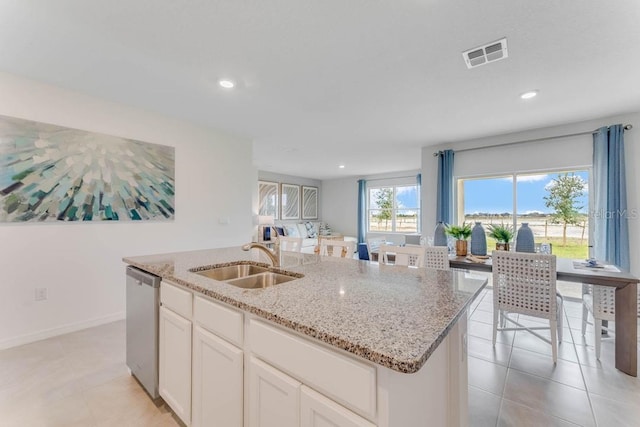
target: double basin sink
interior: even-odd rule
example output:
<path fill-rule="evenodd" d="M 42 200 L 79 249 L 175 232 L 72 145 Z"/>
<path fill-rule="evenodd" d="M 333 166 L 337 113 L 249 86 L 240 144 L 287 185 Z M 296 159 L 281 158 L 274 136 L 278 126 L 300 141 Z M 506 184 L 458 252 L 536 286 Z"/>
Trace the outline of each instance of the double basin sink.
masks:
<path fill-rule="evenodd" d="M 256 263 L 248 261 L 238 261 L 228 263 L 196 268 L 189 271 L 215 280 L 224 282 L 237 287 L 247 289 L 259 289 L 287 282 L 304 277 L 302 274 L 277 269 L 261 263 Z"/>

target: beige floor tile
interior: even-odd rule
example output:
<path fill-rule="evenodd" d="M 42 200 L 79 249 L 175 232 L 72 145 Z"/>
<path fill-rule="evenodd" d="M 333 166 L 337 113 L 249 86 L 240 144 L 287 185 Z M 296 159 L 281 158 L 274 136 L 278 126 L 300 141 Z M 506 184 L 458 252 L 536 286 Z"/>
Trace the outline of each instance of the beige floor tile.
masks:
<path fill-rule="evenodd" d="M 615 367 L 615 342 L 608 340 L 602 340 L 600 360 L 596 359 L 595 347 L 590 345 L 580 345 L 576 343 L 575 347 L 579 362 L 582 365 L 594 367 L 598 368 L 603 367 Z"/>
<path fill-rule="evenodd" d="M 9 415 L 8 419 L 2 419 L 2 427 L 83 427 L 94 425 L 94 419 L 81 394 L 76 395 L 64 398 L 43 406 L 39 406 L 35 405 L 26 410 L 14 411 Z"/>
<path fill-rule="evenodd" d="M 477 388 L 470 386 L 469 389 L 469 423 L 470 427 L 494 427 L 497 421 L 500 408 L 501 399 L 500 397 Z"/>
<path fill-rule="evenodd" d="M 582 367 L 585 382 L 588 392 L 592 395 L 596 394 L 613 400 L 635 404 L 640 404 L 640 379 L 637 377 L 631 377 L 618 370 L 612 365 L 596 368 L 588 366 Z"/>
<path fill-rule="evenodd" d="M 510 361 L 509 368 L 555 381 L 567 385 L 584 390 L 586 389 L 582 376 L 580 365 L 577 363 L 567 361 L 559 358 L 555 365 L 551 357 L 519 348 L 513 348 Z"/>
<path fill-rule="evenodd" d="M 492 341 L 472 336 L 468 336 L 468 354 L 470 356 L 486 360 L 506 367 L 508 366 L 512 347 L 508 345 L 502 344 L 497 342 L 494 348 Z"/>
<path fill-rule="evenodd" d="M 595 414 L 595 417 L 599 427 L 609 427 L 636 426 L 640 424 L 640 403 L 636 400 L 636 404 L 630 404 L 614 399 L 610 399 L 597 395 L 591 395 L 591 398 Z"/>
<path fill-rule="evenodd" d="M 552 346 L 527 331 L 518 331 L 516 334 L 513 342 L 513 346 L 519 348 L 531 351 L 550 356 L 552 356 Z M 563 343 L 558 345 L 558 358 L 577 363 L 578 359 L 574 346 L 563 341 Z"/>
<path fill-rule="evenodd" d="M 468 334 L 483 339 L 492 341 L 493 327 L 492 325 L 482 322 L 470 321 L 468 325 Z M 514 332 L 508 331 L 498 331 L 496 339 L 496 342 L 499 343 L 510 345 L 512 344 L 514 336 Z"/>
<path fill-rule="evenodd" d="M 539 411 L 506 399 L 503 399 L 497 424 L 498 427 L 574 427 L 578 425 L 555 417 L 551 416 L 546 413 Z"/>
<path fill-rule="evenodd" d="M 536 410 L 544 408 L 544 412 L 552 416 L 587 427 L 595 425 L 588 397 L 586 391 L 578 389 L 546 379 L 520 372 L 516 370 L 509 370 L 504 393 L 504 398 Z"/>
<path fill-rule="evenodd" d="M 469 385 L 493 394 L 498 396 L 502 396 L 503 391 L 507 374 L 507 368 L 503 366 L 473 357 L 468 357 L 468 367 Z"/>
<path fill-rule="evenodd" d="M 492 325 L 493 323 L 493 314 L 490 312 L 478 310 L 477 310 L 473 312 L 471 316 L 471 320 L 489 324 Z"/>
<path fill-rule="evenodd" d="M 102 420 L 106 423 L 110 422 L 113 425 L 119 425 L 142 422 L 154 416 L 159 412 L 159 410 L 137 382 L 130 375 L 124 375 L 113 380 L 105 384 L 86 391 L 84 393 L 87 405 L 96 420 Z"/>

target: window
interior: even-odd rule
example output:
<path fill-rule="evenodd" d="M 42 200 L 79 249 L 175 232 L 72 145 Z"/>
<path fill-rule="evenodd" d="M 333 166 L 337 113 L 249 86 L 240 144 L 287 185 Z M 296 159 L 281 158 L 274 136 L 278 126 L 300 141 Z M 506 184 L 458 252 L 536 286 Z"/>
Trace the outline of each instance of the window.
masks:
<path fill-rule="evenodd" d="M 524 223 L 528 223 L 533 232 L 536 243 L 551 243 L 553 253 L 559 257 L 574 258 L 587 258 L 589 245 L 589 225 L 588 221 L 589 203 L 588 188 L 589 172 L 585 170 L 571 170 L 567 171 L 554 171 L 524 174 L 516 173 L 510 175 L 457 179 L 457 200 L 458 222 L 481 222 L 486 229 L 489 224 L 509 224 L 516 230 Z M 488 251 L 495 249 L 495 242 L 488 237 Z"/>
<path fill-rule="evenodd" d="M 414 185 L 395 185 L 372 187 L 368 187 L 368 231 L 376 232 L 416 233 L 420 231 L 419 223 L 420 209 L 418 186 Z"/>

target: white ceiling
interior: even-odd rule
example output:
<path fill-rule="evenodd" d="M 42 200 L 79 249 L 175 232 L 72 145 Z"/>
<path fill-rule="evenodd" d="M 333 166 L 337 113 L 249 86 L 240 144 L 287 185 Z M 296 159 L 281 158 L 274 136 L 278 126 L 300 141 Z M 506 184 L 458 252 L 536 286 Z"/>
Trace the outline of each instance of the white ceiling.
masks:
<path fill-rule="evenodd" d="M 420 147 L 435 144 L 583 120 L 640 110 L 640 0 L 627 0 L 251 0 L 0 0 L 0 70 L 253 138 L 255 164 L 259 169 L 320 179 L 416 169 L 420 167 Z M 507 59 L 468 70 L 460 52 L 506 36 L 510 53 Z M 232 78 L 240 84 L 232 92 L 216 86 L 220 77 Z M 534 88 L 541 92 L 534 100 L 522 101 L 518 94 Z"/>

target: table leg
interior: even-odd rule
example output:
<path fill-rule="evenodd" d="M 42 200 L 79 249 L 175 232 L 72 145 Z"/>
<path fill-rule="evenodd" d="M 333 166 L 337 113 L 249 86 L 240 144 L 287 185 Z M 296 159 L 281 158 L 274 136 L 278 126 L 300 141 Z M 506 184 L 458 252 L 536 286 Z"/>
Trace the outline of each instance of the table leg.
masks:
<path fill-rule="evenodd" d="M 637 377 L 637 300 L 637 287 L 636 283 L 630 283 L 622 288 L 616 288 L 615 297 L 615 320 L 616 324 L 615 339 L 615 362 L 616 368 L 632 376 Z"/>

